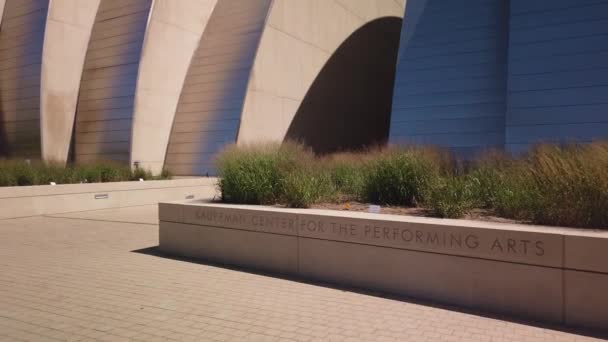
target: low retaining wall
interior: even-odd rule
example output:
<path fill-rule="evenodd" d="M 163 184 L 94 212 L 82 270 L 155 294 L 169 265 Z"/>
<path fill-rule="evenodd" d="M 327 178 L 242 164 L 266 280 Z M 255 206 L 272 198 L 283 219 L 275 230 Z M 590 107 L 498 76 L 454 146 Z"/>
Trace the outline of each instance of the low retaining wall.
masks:
<path fill-rule="evenodd" d="M 191 178 L 185 179 L 150 181 L 138 182 L 139 181 L 106 183 L 76 184 L 8 187 L 0 187 L 0 219 L 13 218 L 80 211 L 153 204 L 163 201 L 168 201 L 184 199 L 212 199 L 216 191 L 215 184 L 216 178 Z"/>
<path fill-rule="evenodd" d="M 317 280 L 376 290 L 534 320 L 606 331 L 608 326 L 608 231 L 592 231 L 561 228 L 376 214 L 308 209 L 285 209 L 268 207 L 213 204 L 196 201 L 159 203 L 160 229 L 160 249 L 167 253 L 295 275 Z"/>

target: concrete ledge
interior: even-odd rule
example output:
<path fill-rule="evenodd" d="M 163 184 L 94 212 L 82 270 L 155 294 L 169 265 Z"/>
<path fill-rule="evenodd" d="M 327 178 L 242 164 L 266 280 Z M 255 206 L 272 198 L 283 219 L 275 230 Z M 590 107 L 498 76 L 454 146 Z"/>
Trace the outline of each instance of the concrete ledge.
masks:
<path fill-rule="evenodd" d="M 50 214 L 140 205 L 153 204 L 163 201 L 190 199 L 212 199 L 216 192 L 214 178 L 194 178 L 190 179 L 165 180 L 157 181 L 78 184 L 8 187 L 0 187 L 0 219 L 14 218 Z"/>
<path fill-rule="evenodd" d="M 205 259 L 301 276 L 313 279 L 392 293 L 529 319 L 604 331 L 608 331 L 608 295 L 604 290 L 608 285 L 608 231 L 596 231 L 497 223 L 308 209 L 286 209 L 270 207 L 206 203 L 202 201 L 159 203 L 160 235 L 160 250 L 182 256 Z"/>

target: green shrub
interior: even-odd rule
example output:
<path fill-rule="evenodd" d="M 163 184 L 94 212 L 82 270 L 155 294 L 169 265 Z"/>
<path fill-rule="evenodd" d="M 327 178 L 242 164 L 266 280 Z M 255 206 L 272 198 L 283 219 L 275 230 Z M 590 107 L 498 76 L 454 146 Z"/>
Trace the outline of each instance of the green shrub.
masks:
<path fill-rule="evenodd" d="M 47 185 L 53 182 L 57 184 L 106 182 L 128 181 L 141 178 L 148 179 L 166 179 L 170 177 L 169 173 L 165 172 L 158 177 L 153 177 L 150 171 L 141 169 L 131 170 L 128 166 L 111 162 L 106 162 L 78 165 L 65 165 L 57 163 L 43 163 L 40 161 L 34 161 L 30 162 L 13 160 L 4 160 L 0 162 L 0 186 L 31 185 Z"/>
<path fill-rule="evenodd" d="M 331 173 L 325 169 L 314 165 L 314 155 L 302 146 L 290 143 L 282 144 L 270 144 L 251 146 L 233 146 L 226 149 L 218 158 L 216 162 L 219 176 L 218 186 L 221 194 L 222 201 L 232 203 L 257 204 L 282 204 L 292 207 L 307 207 L 321 200 L 327 200 L 335 197 L 335 188 L 332 183 Z"/>
<path fill-rule="evenodd" d="M 538 209 L 540 192 L 532 180 L 529 170 L 522 165 L 514 165 L 502 171 L 501 186 L 496 189 L 493 206 L 498 216 L 520 220 L 529 221 L 534 221 L 534 214 Z"/>
<path fill-rule="evenodd" d="M 479 208 L 491 208 L 495 207 L 496 202 L 499 191 L 503 185 L 504 171 L 509 165 L 511 161 L 503 152 L 493 151 L 486 154 L 479 159 L 473 162 L 471 167 L 465 171 L 470 187 L 471 196 L 475 206 Z"/>
<path fill-rule="evenodd" d="M 18 184 L 17 179 L 14 174 L 14 173 L 7 169 L 1 168 L 0 166 L 0 186 L 17 186 Z"/>
<path fill-rule="evenodd" d="M 149 170 L 144 169 L 140 167 L 136 167 L 130 176 L 131 180 L 138 180 L 142 179 L 145 180 L 149 180 L 154 179 L 154 178 L 151 171 Z"/>
<path fill-rule="evenodd" d="M 371 161 L 365 179 L 363 199 L 369 202 L 390 205 L 397 205 L 414 206 L 424 201 L 424 195 L 429 185 L 440 172 L 440 165 L 434 155 L 429 150 L 415 149 L 400 149 L 398 150 L 391 150 L 382 154 L 376 159 Z"/>
<path fill-rule="evenodd" d="M 172 177 L 172 176 L 171 172 L 167 169 L 163 169 L 158 177 L 155 178 L 158 179 L 162 180 L 166 179 L 171 179 Z"/>
<path fill-rule="evenodd" d="M 39 173 L 37 169 L 33 167 L 29 164 L 24 162 L 15 163 L 12 170 L 15 176 L 17 183 L 17 185 L 22 186 L 34 185 L 39 184 Z"/>
<path fill-rule="evenodd" d="M 337 196 L 346 200 L 357 200 L 361 198 L 363 194 L 367 169 L 367 163 L 362 154 L 343 153 L 326 158 L 322 161 L 322 166 L 328 173 Z"/>
<path fill-rule="evenodd" d="M 84 164 L 86 165 L 80 165 L 76 167 L 74 171 L 79 182 L 88 183 L 92 183 L 101 182 L 101 174 L 99 168 L 94 165 L 90 165 Z"/>
<path fill-rule="evenodd" d="M 473 208 L 474 204 L 471 181 L 467 177 L 461 176 L 445 176 L 443 177 L 437 177 L 428 188 L 425 205 L 429 209 L 432 216 L 444 218 L 460 218 Z"/>
<path fill-rule="evenodd" d="M 44 164 L 39 162 L 31 166 L 38 172 L 38 184 L 49 184 L 54 181 L 57 184 L 64 184 L 77 183 L 80 181 L 76 172 L 73 166 L 66 166 L 55 163 Z"/>
<path fill-rule="evenodd" d="M 346 153 L 318 158 L 301 146 L 293 144 L 231 147 L 218 158 L 219 185 L 223 201 L 237 203 L 268 204 L 278 203 L 293 207 L 307 207 L 316 202 L 334 200 L 358 200 L 381 204 L 411 206 L 420 205 L 429 209 L 432 216 L 459 218 L 473 208 L 482 208 L 494 211 L 499 216 L 540 224 L 608 228 L 608 142 L 583 145 L 542 145 L 531 150 L 528 154 L 514 158 L 501 153 L 493 153 L 472 161 L 461 162 L 440 151 L 431 149 L 393 149 L 363 153 Z"/>
<path fill-rule="evenodd" d="M 608 143 L 599 143 L 561 146 L 557 145 L 542 145 L 532 149 L 530 153 L 505 171 L 505 182 L 501 189 L 496 209 L 503 216 L 526 219 L 538 224 L 608 228 Z"/>
<path fill-rule="evenodd" d="M 233 146 L 223 152 L 216 161 L 218 172 L 220 178 L 218 184 L 222 201 L 232 203 L 257 204 L 269 204 L 275 202 L 276 198 L 278 183 L 278 151 L 278 147 L 272 146 L 261 146 L 244 148 Z"/>
<path fill-rule="evenodd" d="M 305 150 L 302 146 L 291 144 L 266 144 L 253 146 L 232 146 L 225 150 L 218 158 L 216 163 L 220 179 L 218 184 L 221 194 L 222 201 L 233 203 L 260 204 L 273 204 L 286 197 L 283 194 L 287 185 L 281 183 L 282 179 L 296 171 L 302 166 L 309 165 L 313 157 L 311 152 Z"/>
<path fill-rule="evenodd" d="M 309 207 L 313 204 L 323 200 L 333 200 L 335 193 L 335 189 L 332 183 L 331 175 L 327 172 L 316 170 L 311 167 L 302 166 L 290 172 L 282 174 L 279 181 L 280 191 L 280 202 L 290 207 L 299 208 L 305 208 Z"/>

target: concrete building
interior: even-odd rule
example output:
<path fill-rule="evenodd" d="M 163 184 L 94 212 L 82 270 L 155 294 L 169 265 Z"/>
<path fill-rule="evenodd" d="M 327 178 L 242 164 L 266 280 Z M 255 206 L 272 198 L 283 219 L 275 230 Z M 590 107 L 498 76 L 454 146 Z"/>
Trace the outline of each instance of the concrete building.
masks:
<path fill-rule="evenodd" d="M 0 0 L 0 156 L 81 162 L 107 160 L 140 165 L 158 172 L 166 167 L 176 175 L 213 175 L 213 156 L 227 144 L 293 140 L 302 141 L 320 153 L 386 143 L 420 143 L 445 145 L 467 155 L 490 147 L 521 151 L 537 141 L 587 141 L 608 136 L 608 48 L 608 1 L 522 0 L 469 0 L 465 4 L 434 0 L 387 0 L 13 0 Z"/>

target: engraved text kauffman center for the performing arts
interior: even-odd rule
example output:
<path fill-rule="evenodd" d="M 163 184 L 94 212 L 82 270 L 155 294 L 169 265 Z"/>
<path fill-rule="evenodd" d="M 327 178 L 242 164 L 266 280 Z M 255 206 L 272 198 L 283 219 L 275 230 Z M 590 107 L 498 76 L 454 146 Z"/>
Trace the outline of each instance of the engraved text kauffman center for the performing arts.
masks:
<path fill-rule="evenodd" d="M 463 233 L 449 227 L 443 228 L 427 228 L 417 223 L 413 229 L 409 224 L 396 221 L 379 221 L 367 219 L 354 220 L 349 218 L 330 216 L 304 215 L 280 215 L 270 212 L 266 213 L 258 211 L 222 210 L 211 208 L 197 209 L 192 219 L 198 224 L 266 232 L 280 234 L 295 235 L 312 238 L 339 240 L 355 243 L 368 244 L 448 253 L 459 251 L 468 254 L 477 252 L 483 254 L 540 257 L 544 256 L 546 247 L 544 241 L 504 236 L 481 235 L 471 232 Z"/>

